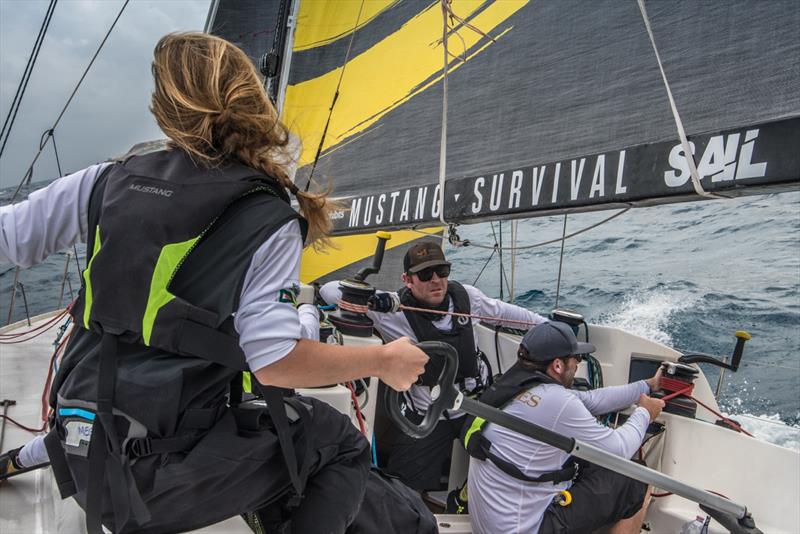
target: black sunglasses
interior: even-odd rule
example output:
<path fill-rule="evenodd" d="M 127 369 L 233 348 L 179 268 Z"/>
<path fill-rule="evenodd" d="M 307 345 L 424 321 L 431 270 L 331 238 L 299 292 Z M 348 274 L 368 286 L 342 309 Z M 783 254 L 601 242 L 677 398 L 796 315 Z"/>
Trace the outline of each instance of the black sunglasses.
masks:
<path fill-rule="evenodd" d="M 431 280 L 434 272 L 436 273 L 439 278 L 445 278 L 449 276 L 450 272 L 450 265 L 440 265 L 438 266 L 430 267 L 422 270 L 416 273 L 420 281 L 427 282 Z"/>
<path fill-rule="evenodd" d="M 566 363 L 566 361 L 570 358 L 575 358 L 577 363 L 581 363 L 583 359 L 583 355 L 579 354 L 574 354 L 576 355 L 570 355 L 559 358 Z"/>

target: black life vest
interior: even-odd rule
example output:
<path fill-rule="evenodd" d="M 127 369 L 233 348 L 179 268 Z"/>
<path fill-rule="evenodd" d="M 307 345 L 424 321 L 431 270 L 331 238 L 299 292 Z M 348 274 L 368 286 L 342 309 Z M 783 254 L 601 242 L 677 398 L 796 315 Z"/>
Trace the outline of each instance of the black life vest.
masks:
<path fill-rule="evenodd" d="M 577 475 L 578 465 L 569 458 L 560 470 L 545 473 L 537 477 L 531 477 L 523 473 L 516 465 L 499 457 L 491 451 L 491 441 L 483 435 L 487 422 L 482 418 L 467 414 L 460 438 L 470 456 L 482 461 L 489 460 L 505 473 L 514 478 L 526 482 L 551 482 L 555 484 L 572 479 Z M 507 405 L 518 395 L 540 384 L 557 383 L 554 379 L 542 372 L 525 369 L 518 361 L 505 373 L 499 378 L 480 396 L 479 401 L 490 406 L 501 409 Z"/>
<path fill-rule="evenodd" d="M 73 495 L 86 510 L 89 532 L 98 532 L 101 518 L 120 532 L 148 523 L 150 517 L 141 495 L 156 492 L 159 455 L 189 451 L 227 410 L 226 397 L 230 383 L 241 383 L 240 372 L 248 368 L 230 315 L 238 308 L 243 279 L 255 251 L 281 226 L 298 218 L 305 233 L 305 223 L 289 204 L 287 195 L 276 181 L 236 162 L 212 169 L 196 166 L 185 152 L 176 149 L 135 157 L 109 167 L 96 182 L 89 201 L 87 259 L 79 296 L 71 311 L 75 326 L 50 394 L 56 425 L 45 440 L 62 497 Z M 266 395 L 277 400 L 285 420 L 280 394 L 271 389 Z M 130 467 L 138 463 L 136 478 Z"/>
<path fill-rule="evenodd" d="M 459 357 L 459 364 L 456 382 L 462 382 L 467 378 L 480 379 L 479 364 L 479 356 L 476 350 L 471 318 L 452 316 L 452 328 L 448 331 L 443 331 L 436 328 L 429 318 L 424 317 L 421 313 L 404 310 L 403 312 L 415 335 L 419 341 L 441 341 L 450 344 L 457 350 Z M 471 309 L 469 296 L 465 288 L 457 282 L 448 281 L 447 298 L 451 299 L 453 304 L 453 311 L 457 313 L 469 314 Z M 436 384 L 441 367 L 437 367 L 436 362 L 430 359 L 420 380 L 423 385 L 432 386 Z M 402 304 L 420 308 L 420 303 L 415 299 L 408 288 L 404 287 L 397 291 Z"/>

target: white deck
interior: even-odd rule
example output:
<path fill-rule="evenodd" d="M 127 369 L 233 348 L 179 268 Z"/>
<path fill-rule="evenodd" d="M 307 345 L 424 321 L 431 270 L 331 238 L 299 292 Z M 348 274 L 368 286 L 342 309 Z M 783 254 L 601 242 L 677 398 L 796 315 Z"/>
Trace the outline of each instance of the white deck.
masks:
<path fill-rule="evenodd" d="M 647 455 L 648 464 L 675 478 L 698 487 L 720 492 L 749 507 L 763 532 L 800 533 L 800 456 L 797 452 L 745 436 L 709 423 L 713 418 L 698 411 L 698 419 L 690 419 L 664 413 L 660 419 L 668 428 L 666 433 L 654 441 Z M 0 486 L 0 534 L 65 533 L 84 533 L 83 514 L 73 500 L 61 501 L 48 468 L 14 477 Z M 29 342 L 15 345 L 0 345 L 0 399 L 13 399 L 18 403 L 9 409 L 8 415 L 29 427 L 40 426 L 40 400 L 56 332 L 56 328 Z M 657 359 L 674 359 L 677 353 L 668 348 L 613 329 L 592 326 L 592 341 L 598 348 L 597 356 L 602 363 L 606 386 L 627 381 L 627 357 L 633 352 L 652 354 Z M 655 498 L 647 514 L 652 533 L 677 532 L 682 523 L 701 513 L 697 505 L 679 497 Z M 471 532 L 467 516 L 438 515 L 440 532 L 464 534 Z M 196 532 L 242 534 L 251 532 L 240 518 L 234 518 Z M 3 451 L 25 444 L 33 435 L 7 423 Z M 704 401 L 717 407 L 706 379 L 696 385 L 695 394 Z M 501 334 L 501 352 L 514 354 L 518 340 Z M 494 332 L 480 344 L 494 365 Z M 1 329 L 2 333 L 28 330 L 24 323 Z M 709 532 L 715 534 L 725 531 L 713 521 Z M 463 475 L 463 469 L 455 469 L 451 480 Z M 323 392 L 336 400 L 336 390 Z M 479 332 L 479 337 L 490 335 L 488 331 Z M 504 369 L 510 366 L 510 361 L 504 361 Z M 46 316 L 35 319 L 40 323 Z"/>
<path fill-rule="evenodd" d="M 54 533 L 85 534 L 84 513 L 72 499 L 62 501 L 52 481 L 51 469 L 47 468 L 13 477 L 0 484 L 0 534 L 39 534 Z M 0 345 L 0 399 L 13 399 L 18 403 L 8 409 L 8 415 L 26 426 L 33 427 L 41 426 L 40 415 L 40 399 L 47 373 L 57 328 L 53 328 L 42 335 L 28 342 L 12 345 Z M 247 534 L 252 532 L 238 516 L 195 532 L 210 533 Z M 23 445 L 35 436 L 7 422 L 3 446 L 4 451 Z M 24 322 L 4 328 L 0 332 L 5 333 L 29 330 L 28 325 Z M 36 325 L 54 314 L 36 317 Z"/>
<path fill-rule="evenodd" d="M 0 484 L 0 534 L 86 534 L 84 513 L 72 499 L 62 500 L 53 482 L 51 468 L 46 468 L 13 477 Z M 26 426 L 33 427 L 41 426 L 40 415 L 40 399 L 52 353 L 57 326 L 44 334 L 28 342 L 13 345 L 0 345 L 0 399 L 13 399 L 18 403 L 9 409 L 8 415 Z M 241 518 L 236 517 L 193 532 L 207 534 L 251 534 L 250 530 Z M 468 516 L 439 515 L 441 533 L 466 534 L 471 532 Z M 35 435 L 7 423 L 2 451 L 18 447 L 32 439 Z M 341 396 L 345 397 L 348 407 L 350 402 L 349 391 L 342 387 L 317 390 L 315 395 L 335 405 L 341 403 Z M 0 329 L 0 333 L 5 334 L 29 330 L 27 323 L 23 322 Z M 34 326 L 55 315 L 54 313 L 35 318 Z M 370 417 L 374 414 L 374 405 L 366 412 Z M 371 398 L 375 398 L 376 393 L 372 387 Z"/>

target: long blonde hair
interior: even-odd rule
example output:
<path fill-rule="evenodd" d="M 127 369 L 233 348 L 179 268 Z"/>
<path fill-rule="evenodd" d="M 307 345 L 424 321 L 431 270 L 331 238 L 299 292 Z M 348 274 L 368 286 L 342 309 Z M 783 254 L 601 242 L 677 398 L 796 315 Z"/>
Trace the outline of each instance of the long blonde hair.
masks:
<path fill-rule="evenodd" d="M 170 138 L 171 144 L 185 151 L 201 164 L 214 166 L 230 160 L 235 160 L 275 178 L 296 196 L 301 212 L 309 224 L 308 241 L 316 246 L 324 242 L 331 227 L 329 212 L 333 206 L 327 199 L 327 191 L 311 193 L 298 190 L 289 177 L 288 170 L 292 158 L 289 153 L 290 133 L 280 121 L 276 111 L 269 99 L 253 64 L 244 52 L 228 41 L 203 33 L 172 33 L 161 38 L 155 47 L 152 68 L 155 85 L 150 109 L 163 132 Z"/>

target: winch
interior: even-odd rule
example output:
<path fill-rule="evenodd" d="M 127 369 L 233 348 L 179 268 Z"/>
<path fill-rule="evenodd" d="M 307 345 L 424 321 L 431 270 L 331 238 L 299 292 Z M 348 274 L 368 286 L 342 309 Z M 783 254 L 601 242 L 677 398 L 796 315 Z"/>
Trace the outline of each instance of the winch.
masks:
<path fill-rule="evenodd" d="M 341 297 L 338 310 L 329 314 L 329 320 L 342 334 L 367 338 L 373 335 L 373 322 L 366 314 L 369 299 L 375 294 L 375 288 L 365 281 L 366 277 L 379 271 L 382 264 L 386 243 L 391 238 L 391 234 L 387 232 L 376 232 L 378 241 L 373 259 L 372 267 L 366 267 L 358 271 L 353 278 L 343 280 L 338 284 L 341 292 Z"/>
<path fill-rule="evenodd" d="M 691 395 L 694 386 L 694 382 L 699 372 L 697 369 L 689 365 L 672 362 L 662 362 L 662 370 L 661 386 L 664 393 L 655 393 L 653 398 L 666 398 L 664 411 L 678 415 L 694 418 L 697 410 L 697 403 L 685 395 Z M 680 392 L 684 393 L 680 395 L 673 395 Z"/>

